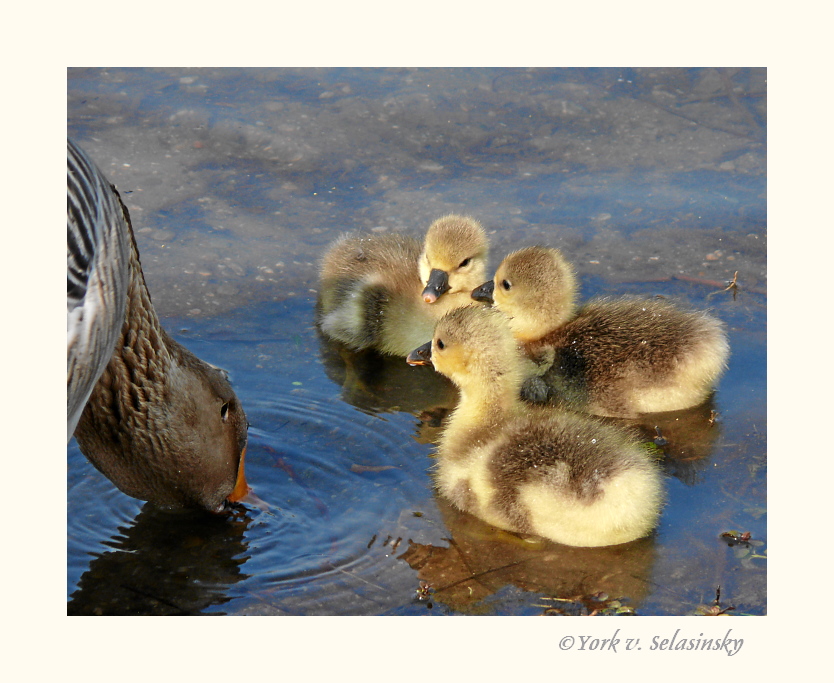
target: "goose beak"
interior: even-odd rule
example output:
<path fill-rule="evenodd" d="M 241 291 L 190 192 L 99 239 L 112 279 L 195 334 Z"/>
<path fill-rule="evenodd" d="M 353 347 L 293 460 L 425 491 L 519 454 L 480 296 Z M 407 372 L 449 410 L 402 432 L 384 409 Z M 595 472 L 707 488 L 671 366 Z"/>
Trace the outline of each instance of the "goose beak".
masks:
<path fill-rule="evenodd" d="M 432 365 L 431 356 L 431 347 L 432 343 L 431 341 L 424 344 L 410 352 L 406 359 L 407 363 L 412 366 L 425 365 Z"/>
<path fill-rule="evenodd" d="M 235 488 L 227 498 L 228 503 L 244 503 L 264 511 L 270 511 L 270 505 L 255 493 L 246 481 L 244 473 L 244 459 L 246 451 L 245 447 L 241 455 Z"/>
<path fill-rule="evenodd" d="M 493 304 L 494 280 L 491 280 L 486 282 L 472 291 L 471 296 L 474 300 L 485 303 Z"/>
<path fill-rule="evenodd" d="M 448 275 L 445 271 L 437 269 L 432 269 L 425 287 L 422 293 L 422 297 L 426 303 L 433 303 L 441 296 L 450 289 L 448 281 Z"/>
<path fill-rule="evenodd" d="M 236 483 L 234 488 L 227 498 L 228 502 L 240 502 L 243 500 L 250 494 L 251 490 L 246 480 L 245 475 L 244 461 L 246 452 L 245 446 L 240 457 Z"/>

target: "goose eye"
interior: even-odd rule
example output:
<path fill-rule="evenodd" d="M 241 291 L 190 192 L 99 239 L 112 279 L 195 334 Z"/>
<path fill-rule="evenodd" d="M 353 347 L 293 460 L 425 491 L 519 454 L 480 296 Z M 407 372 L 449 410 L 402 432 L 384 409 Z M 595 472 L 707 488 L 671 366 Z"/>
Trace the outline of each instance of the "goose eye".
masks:
<path fill-rule="evenodd" d="M 221 407 L 220 412 L 221 419 L 225 422 L 226 422 L 228 418 L 229 402 L 225 402 Z"/>
<path fill-rule="evenodd" d="M 470 264 L 471 258 L 466 258 L 460 263 L 459 268 L 467 267 L 466 266 Z"/>
<path fill-rule="evenodd" d="M 508 280 L 504 279 L 501 284 L 505 291 L 509 291 L 511 289 L 512 285 Z"/>
<path fill-rule="evenodd" d="M 436 345 L 438 349 L 443 350 L 445 347 L 445 343 L 440 339 L 439 338 L 436 342 Z"/>

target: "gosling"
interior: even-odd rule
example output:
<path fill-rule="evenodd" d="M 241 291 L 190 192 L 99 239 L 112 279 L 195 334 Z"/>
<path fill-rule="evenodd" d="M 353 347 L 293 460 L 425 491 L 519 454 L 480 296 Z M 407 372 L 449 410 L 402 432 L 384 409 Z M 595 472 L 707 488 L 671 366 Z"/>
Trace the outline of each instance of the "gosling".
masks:
<path fill-rule="evenodd" d="M 646 451 L 638 445 L 631 432 L 589 416 L 522 404 L 518 394 L 524 377 L 524 361 L 505 316 L 494 309 L 471 305 L 448 312 L 437 324 L 432 341 L 413 351 L 406 360 L 412 365 L 429 364 L 456 383 L 462 395 L 443 432 L 438 446 L 435 476 L 439 492 L 460 510 L 466 511 L 499 528 L 521 534 L 533 534 L 570 546 L 604 546 L 625 543 L 648 535 L 657 524 L 663 499 L 662 476 Z"/>
<path fill-rule="evenodd" d="M 523 385 L 522 396 L 531 402 L 558 402 L 570 408 L 602 416 L 634 418 L 641 414 L 679 410 L 706 402 L 727 366 L 729 348 L 724 323 L 704 312 L 684 310 L 663 299 L 618 298 L 593 300 L 576 309 L 576 276 L 557 248 L 530 247 L 508 254 L 497 270 L 493 281 L 476 289 L 472 297 L 482 301 L 492 300 L 495 307 L 507 315 L 514 334 L 535 366 Z"/>
<path fill-rule="evenodd" d="M 397 234 L 356 236 L 344 234 L 331 245 L 321 263 L 319 299 L 317 309 L 319 327 L 328 336 L 356 350 L 373 349 L 386 354 L 405 356 L 414 348 L 430 339 L 436 322 L 448 310 L 472 303 L 470 292 L 484 280 L 489 241 L 482 227 L 474 218 L 450 214 L 437 220 L 429 227 L 423 245 L 412 238 Z"/>

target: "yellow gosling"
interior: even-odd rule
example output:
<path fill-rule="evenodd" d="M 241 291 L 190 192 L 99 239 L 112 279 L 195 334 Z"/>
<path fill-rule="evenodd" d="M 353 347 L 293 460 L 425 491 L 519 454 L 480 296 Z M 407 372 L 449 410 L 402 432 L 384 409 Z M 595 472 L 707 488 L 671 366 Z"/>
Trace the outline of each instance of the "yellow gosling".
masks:
<path fill-rule="evenodd" d="M 449 418 L 438 447 L 435 477 L 437 488 L 454 506 L 504 530 L 539 536 L 571 546 L 602 546 L 624 543 L 648 535 L 657 523 L 663 499 L 662 475 L 646 451 L 639 446 L 631 432 L 589 416 L 522 404 L 518 394 L 525 374 L 525 361 L 504 315 L 494 309 L 473 306 L 452 310 L 438 322 L 432 341 L 413 351 L 407 359 L 410 364 L 431 364 L 460 388 L 461 400 Z"/>
<path fill-rule="evenodd" d="M 422 245 L 412 238 L 397 234 L 365 235 L 343 235 L 331 245 L 321 263 L 318 314 L 319 326 L 326 335 L 356 350 L 372 349 L 392 355 L 405 356 L 414 348 L 431 338 L 435 323 L 448 310 L 471 303 L 470 292 L 484 279 L 489 242 L 478 221 L 465 216 L 449 215 L 435 221 L 429 228 Z"/>
<path fill-rule="evenodd" d="M 618 298 L 593 300 L 576 310 L 576 279 L 572 269 L 557 249 L 532 246 L 509 254 L 497 269 L 493 283 L 475 290 L 473 297 L 484 298 L 490 294 L 495 307 L 507 315 L 513 333 L 537 368 L 525 383 L 521 394 L 528 400 L 561 402 L 569 407 L 603 416 L 634 417 L 640 414 L 685 409 L 705 402 L 727 366 L 729 347 L 723 323 L 705 312 L 682 309 L 663 299 Z"/>

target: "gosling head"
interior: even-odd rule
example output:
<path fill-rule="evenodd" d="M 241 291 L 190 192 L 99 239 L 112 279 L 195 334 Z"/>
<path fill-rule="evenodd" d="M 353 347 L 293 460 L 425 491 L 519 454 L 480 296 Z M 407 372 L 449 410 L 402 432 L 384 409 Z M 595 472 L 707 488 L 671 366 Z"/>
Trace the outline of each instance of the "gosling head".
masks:
<path fill-rule="evenodd" d="M 521 359 L 518 346 L 503 314 L 496 310 L 480 306 L 472 305 L 451 310 L 438 321 L 431 341 L 411 352 L 406 360 L 411 365 L 433 365 L 436 371 L 448 377 L 462 389 L 475 384 L 486 385 L 498 382 L 519 385 L 522 377 Z"/>
<path fill-rule="evenodd" d="M 572 268 L 557 249 L 541 247 L 527 247 L 509 254 L 499 266 L 496 272 L 491 293 L 494 305 L 510 318 L 510 325 L 516 337 L 521 341 L 536 339 L 553 329 L 560 327 L 573 315 L 576 295 L 576 278 Z M 484 285 L 475 291 L 483 294 Z"/>
<path fill-rule="evenodd" d="M 426 285 L 421 295 L 426 303 L 433 303 L 445 293 L 469 292 L 483 281 L 488 253 L 488 241 L 482 226 L 474 219 L 466 216 L 448 215 L 437 220 L 429 227 L 424 243 L 424 248 L 419 260 L 419 269 L 421 281 Z"/>

